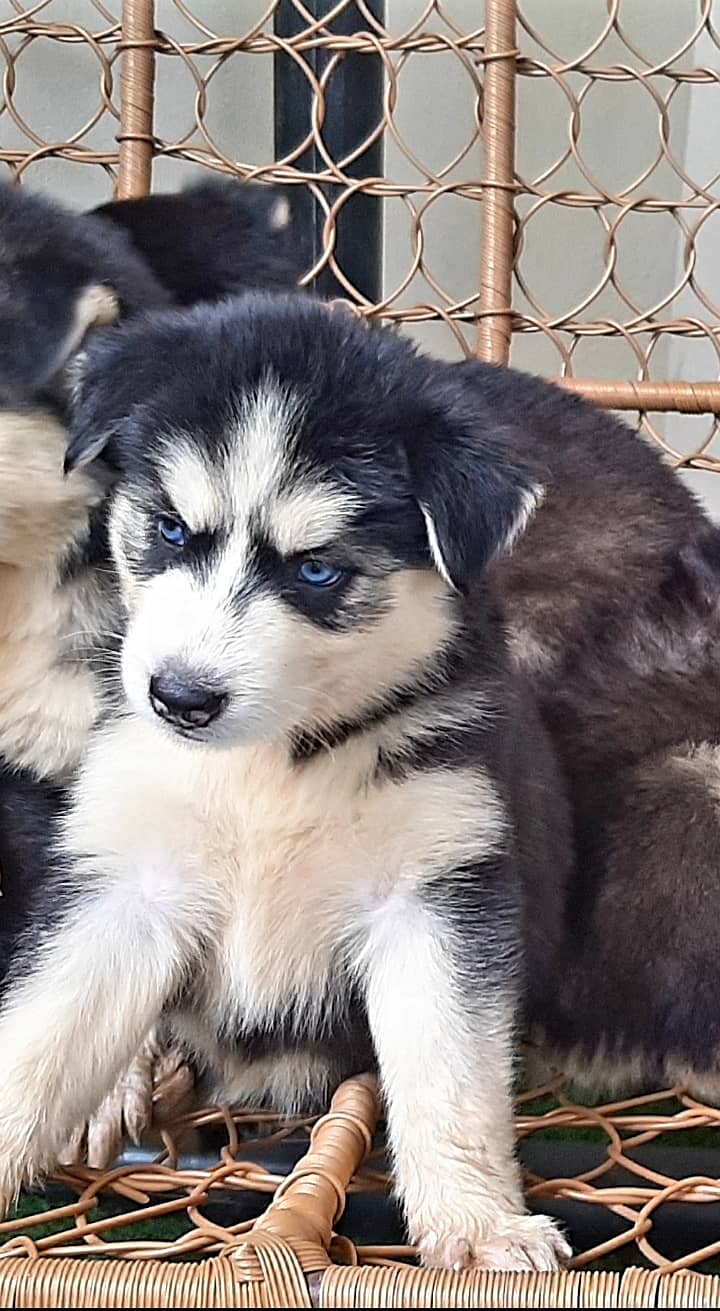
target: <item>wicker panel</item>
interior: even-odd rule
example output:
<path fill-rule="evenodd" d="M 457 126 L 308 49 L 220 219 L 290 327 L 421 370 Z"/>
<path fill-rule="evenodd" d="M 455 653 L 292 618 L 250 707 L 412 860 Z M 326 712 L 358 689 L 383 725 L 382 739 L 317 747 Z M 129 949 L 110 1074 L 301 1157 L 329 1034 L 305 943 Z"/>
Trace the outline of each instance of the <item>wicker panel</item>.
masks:
<path fill-rule="evenodd" d="M 358 1245 L 337 1233 L 347 1196 L 384 1193 L 389 1185 L 382 1158 L 372 1147 L 378 1110 L 371 1080 L 354 1080 L 340 1088 L 328 1117 L 286 1125 L 270 1114 L 210 1111 L 185 1118 L 164 1130 L 165 1151 L 155 1164 L 129 1165 L 103 1174 L 75 1166 L 57 1179 L 78 1196 L 75 1202 L 1 1224 L 0 1305 L 12 1305 L 24 1280 L 35 1306 L 65 1305 L 134 1306 L 169 1305 L 300 1306 L 322 1297 L 322 1305 L 512 1306 L 671 1305 L 720 1305 L 720 1283 L 715 1276 L 689 1274 L 720 1254 L 720 1237 L 694 1246 L 690 1224 L 684 1231 L 683 1252 L 669 1259 L 656 1236 L 668 1207 L 720 1205 L 720 1182 L 701 1175 L 679 1179 L 648 1164 L 642 1150 L 660 1138 L 679 1140 L 690 1132 L 717 1127 L 720 1113 L 672 1090 L 623 1102 L 585 1108 L 568 1098 L 561 1083 L 527 1093 L 518 1105 L 517 1128 L 521 1140 L 561 1132 L 594 1137 L 595 1163 L 576 1178 L 526 1176 L 528 1198 L 541 1206 L 571 1201 L 595 1214 L 612 1213 L 618 1232 L 577 1255 L 567 1276 L 461 1275 L 417 1271 L 412 1247 Z M 197 1125 L 216 1126 L 225 1142 L 212 1169 L 182 1166 L 183 1147 Z M 253 1193 L 275 1197 L 260 1219 L 220 1223 L 208 1215 L 215 1197 L 240 1198 Z M 254 1156 L 290 1134 L 307 1136 L 307 1151 L 287 1177 L 260 1166 Z M 643 1263 L 621 1273 L 587 1273 L 587 1266 L 617 1255 Z M 177 1222 L 177 1238 L 148 1238 L 147 1221 Z M 200 1267 L 167 1266 L 167 1259 L 203 1255 Z M 126 1259 L 104 1263 L 101 1270 L 81 1258 L 96 1255 Z M 528 1115 L 522 1108 L 541 1098 L 548 1108 Z M 97 1211 L 100 1192 L 107 1203 L 104 1216 Z M 607 1177 L 621 1170 L 626 1176 L 622 1183 Z"/>
<path fill-rule="evenodd" d="M 117 0 L 50 0 L 30 6 L 4 0 L 10 15 L 0 27 L 7 70 L 0 158 L 22 173 L 68 161 L 120 169 L 119 194 L 139 194 L 149 186 L 151 157 L 162 186 L 193 164 L 311 189 L 326 216 L 322 247 L 305 280 L 328 268 L 363 310 L 403 322 L 442 353 L 478 352 L 486 358 L 505 359 L 511 330 L 520 335 L 513 358 L 545 372 L 603 381 L 580 385 L 601 403 L 632 409 L 640 402 L 694 413 L 719 406 L 720 297 L 711 259 L 720 227 L 718 179 L 692 164 L 692 140 L 718 135 L 718 40 L 711 0 L 673 0 L 659 25 L 647 0 L 581 0 L 569 25 L 564 7 L 524 0 L 516 16 L 511 0 L 491 0 L 483 7 L 465 0 L 393 0 L 382 23 L 364 0 L 308 5 L 299 0 L 247 0 L 241 5 L 195 0 L 157 0 L 154 35 L 150 0 L 125 0 L 123 32 L 118 28 Z M 384 93 L 370 128 L 344 158 L 334 158 L 329 145 L 328 99 L 345 60 L 382 66 Z M 368 303 L 338 255 L 337 235 L 359 190 L 382 204 L 386 241 L 385 284 L 381 300 Z M 291 148 L 274 161 L 272 136 L 273 78 L 292 65 L 308 89 Z M 22 96 L 29 77 L 73 79 L 73 99 L 84 103 L 76 119 L 52 97 L 42 123 L 27 122 Z M 712 425 L 693 419 L 672 425 L 674 458 L 707 468 Z M 268 147 L 248 159 L 242 125 L 263 125 Z M 382 176 L 362 168 L 378 138 L 385 148 Z M 687 389 L 672 388 L 672 377 L 704 383 L 686 404 Z M 422 107 L 428 69 L 437 103 Z M 637 380 L 634 392 L 607 387 L 613 379 Z M 313 168 L 300 167 L 311 146 L 316 151 Z M 608 170 L 607 135 L 618 143 Z M 299 31 L 284 37 L 290 10 Z M 517 82 L 517 150 L 512 124 Z M 542 335 L 546 347 L 526 342 L 527 335 Z M 351 15 L 361 30 L 345 35 Z M 577 35 L 568 49 L 567 28 Z M 319 72 L 319 54 L 330 58 Z"/>
<path fill-rule="evenodd" d="M 4 0 L 0 7 L 0 62 L 3 67 L 3 89 L 0 104 L 0 163 L 10 176 L 72 196 L 75 203 L 92 203 L 108 191 L 118 166 L 117 134 L 120 120 L 118 69 L 120 30 L 120 0 L 81 0 L 73 5 L 54 0 L 22 6 L 15 0 Z"/>
<path fill-rule="evenodd" d="M 677 0 L 660 49 L 650 9 L 625 0 L 584 0 L 586 38 L 580 50 L 555 50 L 553 40 L 568 24 L 562 5 L 554 7 L 556 33 L 542 34 L 553 15 L 540 0 L 521 6 L 517 28 L 512 3 L 487 0 L 482 27 L 473 23 L 480 7 L 448 3 L 386 5 L 387 20 L 381 25 L 361 2 L 327 5 L 327 18 L 313 21 L 300 0 L 291 5 L 306 21 L 300 34 L 284 41 L 273 29 L 279 5 L 243 7 L 255 12 L 243 33 L 213 26 L 207 5 L 170 1 L 159 4 L 158 78 L 169 77 L 164 64 L 181 61 L 189 96 L 179 131 L 158 131 L 158 150 L 164 160 L 191 161 L 312 188 L 327 212 L 323 249 L 307 280 L 327 266 L 364 310 L 413 326 L 442 323 L 443 335 L 426 331 L 423 338 L 448 353 L 477 350 L 484 358 L 506 359 L 510 332 L 541 333 L 551 349 L 541 354 L 544 372 L 640 380 L 634 392 L 581 385 L 601 403 L 634 409 L 639 401 L 696 412 L 720 404 L 720 386 L 700 387 L 688 408 L 685 390 L 667 387 L 674 358 L 682 362 L 682 378 L 712 383 L 718 374 L 720 311 L 709 258 L 719 222 L 717 178 L 693 177 L 680 157 L 688 124 L 687 88 L 707 89 L 707 113 L 711 116 L 719 56 L 710 0 Z M 253 58 L 264 57 L 268 75 L 272 55 L 296 63 L 308 81 L 308 105 L 293 149 L 279 162 L 238 158 L 228 127 L 228 87 L 247 79 Z M 386 97 L 368 134 L 346 159 L 334 159 L 326 144 L 328 90 L 343 59 L 356 58 L 382 62 Z M 369 305 L 337 255 L 337 229 L 358 188 L 382 200 L 389 251 L 382 301 Z M 418 92 L 428 67 L 442 69 L 442 95 L 450 95 L 450 111 L 442 106 L 445 144 L 430 136 L 428 120 L 418 120 Z M 704 466 L 713 426 L 685 425 L 692 437 L 672 448 L 672 455 Z M 451 234 L 469 205 L 477 207 L 477 247 L 450 259 Z M 354 176 L 348 166 L 361 159 L 379 134 L 385 142 L 385 176 Z M 611 176 L 597 175 L 598 136 L 608 130 L 618 138 L 618 160 Z M 539 158 L 526 158 L 522 143 L 539 141 L 537 130 L 522 132 L 538 113 L 547 115 Z M 352 36 L 338 36 L 338 24 L 351 10 L 364 15 L 366 29 Z M 309 143 L 317 148 L 320 163 L 312 172 L 297 166 Z M 313 72 L 312 57 L 319 49 L 333 52 L 322 78 Z M 515 168 L 513 121 L 516 73 L 518 86 L 518 164 Z M 661 252 L 667 286 L 656 272 Z"/>
<path fill-rule="evenodd" d="M 603 404 L 634 410 L 638 395 L 647 405 L 691 411 L 718 408 L 719 387 L 692 389 L 692 382 L 718 378 L 720 357 L 720 265 L 714 262 L 720 236 L 720 191 L 717 159 L 708 165 L 698 148 L 720 123 L 718 9 L 710 0 L 684 0 L 669 6 L 624 0 L 585 4 L 582 37 L 570 48 L 562 21 L 563 6 L 547 6 L 540 0 L 519 0 L 518 122 L 514 328 L 521 333 L 542 333 L 547 348 L 539 354 L 519 347 L 516 362 L 542 358 L 544 372 L 577 375 L 584 393 Z M 715 469 L 715 451 L 709 449 L 718 427 L 711 419 L 644 422 L 677 461 Z M 522 123 L 542 112 L 544 131 L 522 134 Z M 612 382 L 620 378 L 643 380 L 634 395 Z M 689 384 L 684 390 L 667 381 L 676 378 Z"/>

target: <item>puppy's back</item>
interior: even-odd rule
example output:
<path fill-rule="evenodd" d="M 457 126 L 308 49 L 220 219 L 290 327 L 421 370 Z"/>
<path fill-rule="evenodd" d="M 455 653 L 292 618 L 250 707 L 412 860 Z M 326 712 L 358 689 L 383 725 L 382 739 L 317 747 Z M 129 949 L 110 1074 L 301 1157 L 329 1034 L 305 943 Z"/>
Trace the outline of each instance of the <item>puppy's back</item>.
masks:
<path fill-rule="evenodd" d="M 124 229 L 176 304 L 188 305 L 203 301 L 213 301 L 251 289 L 288 290 L 297 284 L 300 270 L 293 253 L 289 231 L 290 216 L 288 202 L 274 187 L 216 179 L 193 186 L 178 194 L 158 194 L 143 198 L 106 204 L 94 211 L 95 215 Z"/>
<path fill-rule="evenodd" d="M 691 492 L 663 462 L 658 450 L 610 415 L 543 380 L 490 365 L 469 363 L 458 366 L 496 438 L 510 458 L 532 471 L 545 489 L 544 502 L 513 550 L 496 563 L 493 572 L 506 609 L 515 658 L 537 684 L 544 667 L 553 678 L 553 653 L 562 652 L 586 632 L 590 614 L 633 612 L 662 577 L 669 551 L 692 539 L 707 521 Z"/>

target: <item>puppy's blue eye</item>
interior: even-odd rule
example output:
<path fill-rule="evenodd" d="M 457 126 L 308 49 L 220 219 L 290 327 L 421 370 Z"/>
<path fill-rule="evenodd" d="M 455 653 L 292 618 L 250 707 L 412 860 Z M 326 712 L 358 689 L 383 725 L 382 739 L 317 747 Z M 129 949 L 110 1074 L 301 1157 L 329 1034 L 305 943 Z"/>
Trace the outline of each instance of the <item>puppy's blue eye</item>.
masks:
<path fill-rule="evenodd" d="M 309 559 L 302 562 L 298 570 L 298 577 L 301 582 L 317 587 L 329 587 L 334 585 L 343 577 L 343 571 L 336 568 L 320 559 Z"/>
<path fill-rule="evenodd" d="M 159 535 L 164 542 L 169 545 L 177 548 L 185 545 L 187 533 L 183 524 L 176 520 L 163 517 L 158 520 L 158 529 Z"/>

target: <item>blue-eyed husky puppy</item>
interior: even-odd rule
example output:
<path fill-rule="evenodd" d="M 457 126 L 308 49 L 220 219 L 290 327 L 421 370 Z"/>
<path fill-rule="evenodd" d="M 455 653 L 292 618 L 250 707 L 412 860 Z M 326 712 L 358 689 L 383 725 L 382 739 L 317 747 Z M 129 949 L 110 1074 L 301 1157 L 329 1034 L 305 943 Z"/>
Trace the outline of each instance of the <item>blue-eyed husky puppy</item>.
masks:
<path fill-rule="evenodd" d="M 31 960 L 16 960 L 0 1017 L 0 1197 L 7 1206 L 23 1182 L 52 1167 L 65 1134 L 103 1098 L 161 1014 L 205 1072 L 211 1089 L 233 1099 L 267 1097 L 289 1109 L 324 1102 L 334 1082 L 377 1062 L 384 1089 L 397 1181 L 412 1238 L 429 1265 L 553 1270 L 568 1251 L 550 1218 L 526 1215 L 514 1149 L 511 1098 L 514 1017 L 523 971 L 523 918 L 554 933 L 548 910 L 568 861 L 567 821 L 551 756 L 533 710 L 509 673 L 501 629 L 483 578 L 486 563 L 521 531 L 541 491 L 502 458 L 452 371 L 417 357 L 409 343 L 299 297 L 251 298 L 121 328 L 92 344 L 77 386 L 71 465 L 104 451 L 120 473 L 110 515 L 110 540 L 129 621 L 121 662 L 127 708 L 95 734 L 61 839 L 58 894 L 43 894 L 44 942 Z M 526 940 L 530 986 L 546 948 L 530 933 Z"/>

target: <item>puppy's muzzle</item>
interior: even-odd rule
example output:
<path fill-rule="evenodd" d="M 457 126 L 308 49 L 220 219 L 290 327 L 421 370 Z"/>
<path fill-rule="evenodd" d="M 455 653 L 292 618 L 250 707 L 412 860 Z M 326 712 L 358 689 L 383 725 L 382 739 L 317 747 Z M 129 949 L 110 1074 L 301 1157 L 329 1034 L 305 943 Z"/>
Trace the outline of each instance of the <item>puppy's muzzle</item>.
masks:
<path fill-rule="evenodd" d="M 185 729 L 203 729 L 219 716 L 227 700 L 227 694 L 201 682 L 175 672 L 167 672 L 153 676 L 150 681 L 149 695 L 152 708 L 157 715 L 172 726 Z"/>

